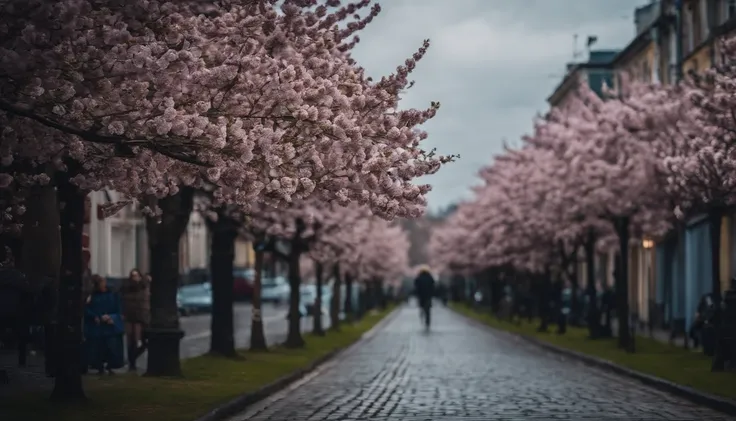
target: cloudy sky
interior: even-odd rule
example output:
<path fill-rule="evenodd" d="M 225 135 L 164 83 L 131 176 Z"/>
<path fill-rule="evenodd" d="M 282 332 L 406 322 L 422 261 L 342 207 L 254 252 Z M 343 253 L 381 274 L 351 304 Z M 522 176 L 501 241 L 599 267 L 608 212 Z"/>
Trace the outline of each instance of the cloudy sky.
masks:
<path fill-rule="evenodd" d="M 423 39 L 429 38 L 433 46 L 412 75 L 417 85 L 407 94 L 402 107 L 426 108 L 433 99 L 442 103 L 438 116 L 424 126 L 430 135 L 426 147 L 436 147 L 440 153 L 460 154 L 461 158 L 426 180 L 435 187 L 429 197 L 431 209 L 443 207 L 469 196 L 469 187 L 475 183 L 478 168 L 490 162 L 493 155 L 501 150 L 504 139 L 512 144 L 531 129 L 533 116 L 547 108 L 545 100 L 564 75 L 565 65 L 573 59 L 573 35 L 578 34 L 578 49 L 582 51 L 588 34 L 599 37 L 593 49 L 616 49 L 625 46 L 635 35 L 632 11 L 649 0 L 388 0 L 380 2 L 384 11 L 361 33 L 361 41 L 353 55 L 374 76 L 389 74 L 419 47 Z"/>

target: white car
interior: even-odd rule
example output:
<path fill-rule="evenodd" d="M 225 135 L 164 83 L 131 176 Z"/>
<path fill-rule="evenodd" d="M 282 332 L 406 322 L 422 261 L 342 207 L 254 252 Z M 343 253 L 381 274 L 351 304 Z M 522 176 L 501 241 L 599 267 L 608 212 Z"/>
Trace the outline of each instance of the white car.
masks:
<path fill-rule="evenodd" d="M 271 278 L 263 278 L 261 282 L 261 298 L 262 302 L 269 302 L 277 304 L 288 302 L 290 291 L 290 287 L 288 281 L 283 276 L 278 276 Z"/>

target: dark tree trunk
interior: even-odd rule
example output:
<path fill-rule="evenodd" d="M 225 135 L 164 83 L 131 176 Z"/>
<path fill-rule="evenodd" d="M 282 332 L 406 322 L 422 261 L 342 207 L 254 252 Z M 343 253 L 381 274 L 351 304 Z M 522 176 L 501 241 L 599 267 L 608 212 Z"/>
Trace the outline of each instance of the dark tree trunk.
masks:
<path fill-rule="evenodd" d="M 347 321 L 352 323 L 355 318 L 352 296 L 353 298 L 353 277 L 349 272 L 345 274 L 345 286 L 346 296 L 344 305 L 345 313 L 345 317 Z"/>
<path fill-rule="evenodd" d="M 580 324 L 581 304 L 579 295 L 580 285 L 578 277 L 578 248 L 576 245 L 571 255 L 571 269 L 569 272 L 572 292 L 571 311 L 571 319 L 570 323 L 575 326 L 579 326 Z"/>
<path fill-rule="evenodd" d="M 43 326 L 46 337 L 44 348 L 45 373 L 53 377 L 56 364 L 56 354 L 53 350 L 53 335 L 56 330 L 57 298 L 59 287 L 59 270 L 61 263 L 60 213 L 56 188 L 51 183 L 44 186 L 35 186 L 30 188 L 28 196 L 25 201 L 26 211 L 23 216 L 22 239 L 10 237 L 9 240 L 15 240 L 16 244 L 12 243 L 8 246 L 15 260 L 16 267 L 20 266 L 36 293 L 41 297 L 35 311 L 35 322 Z M 86 291 L 82 283 L 83 296 Z"/>
<path fill-rule="evenodd" d="M 341 276 L 339 263 L 333 266 L 333 288 L 330 306 L 330 330 L 336 331 L 340 331 L 340 321 L 339 317 L 341 304 Z"/>
<path fill-rule="evenodd" d="M 675 262 L 676 266 L 676 270 L 680 277 L 684 277 L 686 270 L 686 259 L 688 258 L 686 245 L 687 223 L 684 221 L 677 224 L 678 231 L 677 229 L 676 260 Z M 684 348 L 687 349 L 690 347 L 689 340 L 689 335 L 684 335 Z M 670 297 L 674 298 L 674 293 L 672 289 L 670 289 Z M 670 306 L 670 311 L 672 311 L 673 306 Z M 670 322 L 675 321 L 671 317 Z M 683 298 L 678 297 L 678 301 Z M 680 281 L 682 278 L 678 278 Z"/>
<path fill-rule="evenodd" d="M 250 345 L 250 349 L 256 351 L 267 351 L 267 345 L 262 317 L 262 302 L 261 298 L 263 265 L 264 258 L 263 243 L 263 239 L 254 243 L 255 249 L 254 276 L 254 280 L 252 304 L 251 332 Z"/>
<path fill-rule="evenodd" d="M 55 332 L 53 351 L 57 363 L 54 369 L 55 381 L 51 399 L 55 401 L 68 402 L 86 401 L 81 378 L 82 372 L 81 360 L 82 350 L 82 318 L 83 314 L 82 279 L 84 271 L 83 246 L 82 239 L 84 222 L 86 193 L 72 185 L 68 176 L 61 175 L 57 190 L 60 213 L 60 226 L 61 258 L 57 313 L 58 328 Z"/>
<path fill-rule="evenodd" d="M 25 201 L 26 211 L 23 216 L 22 239 L 22 259 L 15 262 L 21 265 L 23 271 L 33 287 L 38 291 L 44 287 L 48 281 L 56 281 L 59 276 L 60 260 L 61 256 L 60 219 L 57 192 L 53 185 L 49 184 L 43 186 L 34 186 L 29 189 L 29 194 Z"/>
<path fill-rule="evenodd" d="M 385 292 L 383 279 L 378 279 L 377 278 L 376 283 L 378 294 L 378 301 L 380 309 L 384 310 L 387 308 L 388 302 L 387 304 L 387 299 L 386 292 Z"/>
<path fill-rule="evenodd" d="M 313 324 L 313 334 L 320 336 L 324 336 L 325 332 L 323 328 L 322 317 L 322 303 L 323 281 L 323 264 L 317 260 L 315 263 L 316 291 L 316 296 L 314 305 Z"/>
<path fill-rule="evenodd" d="M 630 350 L 631 343 L 628 293 L 629 249 L 629 241 L 630 237 L 629 230 L 630 221 L 628 217 L 620 217 L 615 222 L 615 226 L 616 232 L 619 238 L 619 264 L 618 273 L 615 280 L 616 289 L 615 293 L 616 299 L 615 305 L 618 323 L 618 343 L 619 347 L 626 350 Z"/>
<path fill-rule="evenodd" d="M 289 318 L 287 339 L 284 345 L 288 348 L 298 348 L 303 347 L 305 343 L 301 333 L 301 315 L 299 310 L 300 298 L 300 286 L 301 282 L 300 267 L 299 263 L 301 254 L 295 240 L 292 244 L 292 249 L 288 256 L 288 275 L 290 287 L 289 306 Z"/>
<path fill-rule="evenodd" d="M 22 238 L 11 232 L 0 233 L 0 262 L 9 262 L 13 263 L 13 267 L 17 267 L 23 260 L 22 256 L 23 244 Z M 58 210 L 57 212 L 57 219 L 58 217 Z"/>
<path fill-rule="evenodd" d="M 552 291 L 552 287 L 551 272 L 549 268 L 547 268 L 541 278 L 541 284 L 539 290 L 539 302 L 540 324 L 537 330 L 539 332 L 548 332 L 551 314 L 550 303 Z"/>
<path fill-rule="evenodd" d="M 146 224 L 150 256 L 150 268 L 153 281 L 151 285 L 151 326 L 146 331 L 148 342 L 148 355 L 147 376 L 181 376 L 180 353 L 180 342 L 184 332 L 180 329 L 176 299 L 180 273 L 179 260 L 179 248 L 180 240 L 186 229 L 193 207 L 194 190 L 190 188 L 182 188 L 177 194 L 159 200 L 158 205 L 162 211 L 160 222 L 153 218 L 149 217 Z"/>
<path fill-rule="evenodd" d="M 586 291 L 588 298 L 587 320 L 590 339 L 596 339 L 600 337 L 600 315 L 598 307 L 598 298 L 595 277 L 595 253 L 596 235 L 591 229 L 588 233 L 584 246 L 586 258 L 586 274 L 587 282 Z"/>
<path fill-rule="evenodd" d="M 210 353 L 228 357 L 236 356 L 234 333 L 234 322 L 233 269 L 235 253 L 235 241 L 238 235 L 238 223 L 230 218 L 223 209 L 219 209 L 217 221 L 209 224 L 212 233 L 211 256 L 211 261 L 210 265 L 212 277 L 212 303 Z"/>
<path fill-rule="evenodd" d="M 711 280 L 713 300 L 716 304 L 721 302 L 720 264 L 721 240 L 721 235 L 722 217 L 724 213 L 721 207 L 714 207 L 709 213 L 709 223 L 711 247 L 711 267 L 712 273 Z"/>

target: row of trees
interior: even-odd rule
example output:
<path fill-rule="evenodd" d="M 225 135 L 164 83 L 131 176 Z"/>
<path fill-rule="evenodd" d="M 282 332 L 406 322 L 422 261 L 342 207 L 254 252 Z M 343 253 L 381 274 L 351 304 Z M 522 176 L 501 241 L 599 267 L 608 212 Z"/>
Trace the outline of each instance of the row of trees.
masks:
<path fill-rule="evenodd" d="M 37 287 L 59 292 L 48 322 L 57 325 L 54 351 L 58 358 L 53 399 L 83 400 L 79 361 L 81 339 L 84 211 L 86 194 L 97 189 L 114 189 L 129 199 L 109 206 L 110 213 L 133 201 L 141 206 L 147 217 L 152 283 L 152 322 L 149 334 L 149 375 L 177 374 L 179 330 L 175 299 L 179 273 L 178 244 L 195 204 L 213 216 L 213 269 L 219 272 L 214 300 L 227 300 L 224 287 L 233 236 L 250 219 L 257 222 L 270 208 L 293 209 L 351 204 L 386 219 L 421 215 L 430 186 L 411 183 L 417 177 L 435 172 L 453 156 L 439 156 L 419 146 L 427 135 L 417 127 L 434 116 L 440 104 L 433 102 L 427 110 L 398 110 L 400 94 L 413 85 L 407 78 L 428 49 L 428 40 L 392 74 L 373 81 L 350 55 L 358 33 L 381 11 L 368 0 L 345 4 L 338 0 L 225 0 L 215 1 L 1 0 L 0 5 L 0 203 L 4 209 L 1 236 L 5 261 L 14 261 Z M 307 251 L 305 216 L 294 218 L 290 246 L 292 282 L 299 278 L 297 256 Z M 354 253 L 350 247 L 335 247 L 333 253 Z"/>
<path fill-rule="evenodd" d="M 367 208 L 356 205 L 341 206 L 312 200 L 287 208 L 262 207 L 253 211 L 245 224 L 239 224 L 231 219 L 223 223 L 220 219 L 210 222 L 213 229 L 212 246 L 213 302 L 212 331 L 210 353 L 233 357 L 236 353 L 233 335 L 233 272 L 234 242 L 237 235 L 244 235 L 252 241 L 255 249 L 255 274 L 251 336 L 251 349 L 260 350 L 267 349 L 261 316 L 261 276 L 263 272 L 264 256 L 268 254 L 287 263 L 290 290 L 288 335 L 284 345 L 288 347 L 300 347 L 305 344 L 301 334 L 300 287 L 304 276 L 313 277 L 317 289 L 313 332 L 318 335 L 324 335 L 321 313 L 323 291 L 325 280 L 332 278 L 332 300 L 329 304 L 331 329 L 339 331 L 341 310 L 351 320 L 357 313 L 352 300 L 354 288 L 364 286 L 373 301 L 380 301 L 387 282 L 393 284 L 401 279 L 408 270 L 408 256 L 409 240 L 400 226 L 371 214 Z M 343 288 L 345 296 L 344 308 L 342 302 Z"/>
<path fill-rule="evenodd" d="M 619 258 L 615 287 L 615 299 L 619 317 L 619 344 L 627 349 L 630 342 L 628 296 L 628 246 L 646 236 L 655 239 L 673 231 L 678 234 L 680 257 L 684 251 L 685 222 L 695 215 L 706 214 L 710 224 L 712 259 L 712 291 L 717 301 L 720 297 L 720 251 L 721 217 L 733 206 L 736 195 L 736 118 L 733 113 L 736 76 L 736 40 L 722 41 L 723 63 L 701 75 L 692 75 L 675 86 L 635 82 L 621 74 L 615 90 L 606 88 L 601 98 L 583 84 L 565 103 L 535 119 L 533 132 L 523 138 L 520 148 L 507 148 L 479 173 L 484 184 L 474 189 L 474 198 L 462 204 L 443 226 L 435 231 L 431 243 L 433 258 L 447 270 L 458 273 L 478 273 L 486 269 L 506 267 L 531 274 L 541 274 L 545 283 L 571 281 L 574 290 L 584 287 L 591 303 L 588 319 L 592 337 L 597 336 L 599 315 L 596 308 L 595 253 L 617 247 Z M 588 285 L 577 285 L 576 263 L 583 254 L 586 262 Z"/>

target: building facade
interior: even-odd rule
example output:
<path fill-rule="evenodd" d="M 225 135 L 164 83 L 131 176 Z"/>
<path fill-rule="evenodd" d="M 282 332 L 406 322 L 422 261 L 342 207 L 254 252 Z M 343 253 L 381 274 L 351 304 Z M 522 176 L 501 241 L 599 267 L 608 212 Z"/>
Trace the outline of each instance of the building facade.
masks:
<path fill-rule="evenodd" d="M 121 199 L 115 191 L 98 191 L 90 193 L 88 202 L 90 217 L 85 229 L 89 244 L 89 268 L 93 273 L 112 278 L 125 278 L 134 267 L 146 273 L 150 267 L 145 218 L 133 205 L 127 206 L 114 215 L 104 218 L 99 207 L 109 203 L 114 203 Z M 209 267 L 210 236 L 200 212 L 193 212 L 185 232 L 180 240 L 180 270 L 184 273 L 192 269 L 203 269 Z M 240 259 L 247 261 L 247 256 Z"/>
<path fill-rule="evenodd" d="M 652 2 L 635 10 L 633 39 L 620 51 L 591 51 L 588 62 L 569 65 L 567 75 L 548 99 L 550 106 L 564 106 L 577 83 L 584 82 L 598 93 L 604 84 L 615 86 L 625 79 L 648 83 L 676 83 L 689 74 L 701 72 L 722 62 L 719 40 L 736 31 L 736 0 L 662 0 Z M 686 327 L 692 323 L 698 301 L 702 295 L 711 292 L 711 231 L 707 218 L 701 215 L 688 220 L 685 227 L 662 238 L 650 239 L 643 232 L 639 237 L 640 241 L 629 248 L 629 296 L 631 312 L 643 323 L 671 327 L 675 324 Z M 730 278 L 736 275 L 736 226 L 733 214 L 722 218 L 719 275 L 722 290 L 726 289 Z M 616 251 L 596 255 L 596 281 L 601 285 L 612 285 Z M 585 263 L 581 262 L 579 269 L 581 286 L 585 284 Z"/>

